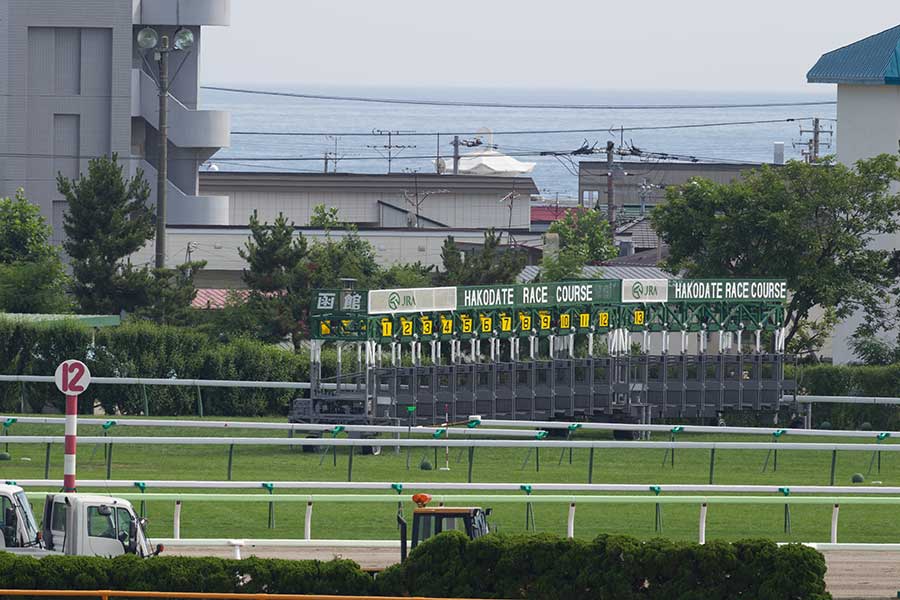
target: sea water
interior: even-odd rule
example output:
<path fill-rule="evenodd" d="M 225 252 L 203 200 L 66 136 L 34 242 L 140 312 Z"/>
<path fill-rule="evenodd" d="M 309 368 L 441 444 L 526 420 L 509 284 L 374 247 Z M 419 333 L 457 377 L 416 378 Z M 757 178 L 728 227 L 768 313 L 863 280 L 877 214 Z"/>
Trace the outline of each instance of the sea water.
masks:
<path fill-rule="evenodd" d="M 645 151 L 697 157 L 701 161 L 772 162 L 774 142 L 785 142 L 785 159 L 801 158 L 801 142 L 811 137 L 799 131 L 813 126 L 811 120 L 785 121 L 819 116 L 824 129 L 834 129 L 836 112 L 834 104 L 817 106 L 630 110 L 549 109 L 406 105 L 306 99 L 242 94 L 203 90 L 201 107 L 231 111 L 233 132 L 303 132 L 317 135 L 277 136 L 233 134 L 231 147 L 220 151 L 211 161 L 219 170 L 324 172 L 326 153 L 338 154 L 338 172 L 386 173 L 389 138 L 372 130 L 402 132 L 390 137 L 391 151 L 393 172 L 435 172 L 434 157 L 439 154 L 450 166 L 452 133 L 462 133 L 461 139 L 474 139 L 480 130 L 491 130 L 493 134 L 480 133 L 483 143 L 493 142 L 499 151 L 515 156 L 518 160 L 537 163 L 532 175 L 540 192 L 548 198 L 576 196 L 578 160 L 605 160 L 606 141 L 613 140 L 617 147 L 635 146 Z M 236 87 L 346 96 L 511 103 L 651 105 L 694 104 L 757 104 L 779 102 L 826 102 L 835 100 L 833 86 L 811 86 L 805 92 L 706 92 L 496 89 L 470 88 L 373 88 L 331 87 L 301 88 L 231 84 Z M 672 129 L 627 130 L 631 128 L 770 120 L 777 123 Z M 584 156 L 541 156 L 542 152 L 567 153 L 587 144 L 603 152 Z M 506 131 L 594 129 L 588 132 L 510 134 Z M 834 153 L 836 140 L 823 134 L 823 154 Z M 329 159 L 329 171 L 334 169 L 333 159 Z M 461 148 L 463 154 L 474 149 Z"/>

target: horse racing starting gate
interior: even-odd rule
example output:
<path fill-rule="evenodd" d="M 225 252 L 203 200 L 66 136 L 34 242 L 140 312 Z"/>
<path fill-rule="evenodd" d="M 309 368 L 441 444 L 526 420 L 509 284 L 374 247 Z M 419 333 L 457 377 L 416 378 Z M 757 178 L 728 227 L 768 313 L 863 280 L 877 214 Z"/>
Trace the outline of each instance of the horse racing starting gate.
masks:
<path fill-rule="evenodd" d="M 706 280 L 624 279 L 507 285 L 377 290 L 318 290 L 314 295 L 310 323 L 312 334 L 310 398 L 295 401 L 292 420 L 316 422 L 393 422 L 428 424 L 465 420 L 470 414 L 495 419 L 550 419 L 648 422 L 654 418 L 712 418 L 731 410 L 776 410 L 783 394 L 795 388 L 785 377 L 784 322 L 787 282 L 776 280 Z M 337 363 L 334 374 L 323 378 L 322 349 L 326 344 L 336 346 Z"/>

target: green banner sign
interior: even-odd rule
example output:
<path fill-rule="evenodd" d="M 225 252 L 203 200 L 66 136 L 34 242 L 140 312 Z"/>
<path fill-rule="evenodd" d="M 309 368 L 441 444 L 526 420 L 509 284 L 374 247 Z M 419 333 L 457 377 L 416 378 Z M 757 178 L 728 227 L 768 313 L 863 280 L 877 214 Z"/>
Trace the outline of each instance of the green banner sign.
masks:
<path fill-rule="evenodd" d="M 570 306 L 611 303 L 618 303 L 619 280 L 599 280 L 562 283 L 531 284 L 498 286 L 464 287 L 457 288 L 456 310 L 479 309 L 496 309 L 526 307 Z"/>
<path fill-rule="evenodd" d="M 725 302 L 730 303 L 781 303 L 787 299 L 787 283 L 782 280 L 740 279 L 729 280 L 633 279 L 611 280 L 588 280 L 558 283 L 543 283 L 483 286 L 396 289 L 364 291 L 350 290 L 319 290 L 314 294 L 311 312 L 315 315 L 333 314 L 364 315 L 418 314 L 488 310 L 534 309 L 669 303 L 688 304 Z"/>

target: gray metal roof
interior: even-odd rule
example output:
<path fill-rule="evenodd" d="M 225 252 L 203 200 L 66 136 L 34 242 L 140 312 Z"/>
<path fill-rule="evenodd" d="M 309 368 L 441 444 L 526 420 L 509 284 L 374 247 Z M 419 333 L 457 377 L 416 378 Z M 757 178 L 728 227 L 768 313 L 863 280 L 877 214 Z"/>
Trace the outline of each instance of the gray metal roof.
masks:
<path fill-rule="evenodd" d="M 220 190 L 248 189 L 263 191 L 289 191 L 394 192 L 411 189 L 416 186 L 421 190 L 444 189 L 454 192 L 484 192 L 507 193 L 514 191 L 524 195 L 537 194 L 539 190 L 531 177 L 513 177 L 458 175 L 442 175 L 430 173 L 417 173 L 368 174 L 346 173 L 327 174 L 321 173 L 277 173 L 230 171 L 204 171 L 199 174 L 199 185 L 204 194 Z"/>
<path fill-rule="evenodd" d="M 587 279 L 668 279 L 673 277 L 658 267 L 625 266 L 585 266 L 582 271 L 582 276 Z M 540 266 L 530 265 L 524 268 L 517 278 L 518 282 L 525 282 L 532 281 L 540 275 Z"/>
<path fill-rule="evenodd" d="M 891 28 L 838 49 L 823 54 L 807 74 L 807 82 L 814 83 L 896 85 L 900 84 L 900 25 Z"/>

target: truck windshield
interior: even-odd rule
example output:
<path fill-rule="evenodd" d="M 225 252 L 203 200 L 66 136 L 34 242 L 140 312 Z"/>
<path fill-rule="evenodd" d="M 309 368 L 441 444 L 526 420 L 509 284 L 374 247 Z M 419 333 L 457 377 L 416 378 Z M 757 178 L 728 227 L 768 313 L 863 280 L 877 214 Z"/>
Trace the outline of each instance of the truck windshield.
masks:
<path fill-rule="evenodd" d="M 23 542 L 28 545 L 37 543 L 38 529 L 31 507 L 24 492 L 21 491 L 14 494 L 15 499 L 19 512 L 20 517 L 25 530 L 27 539 Z"/>

